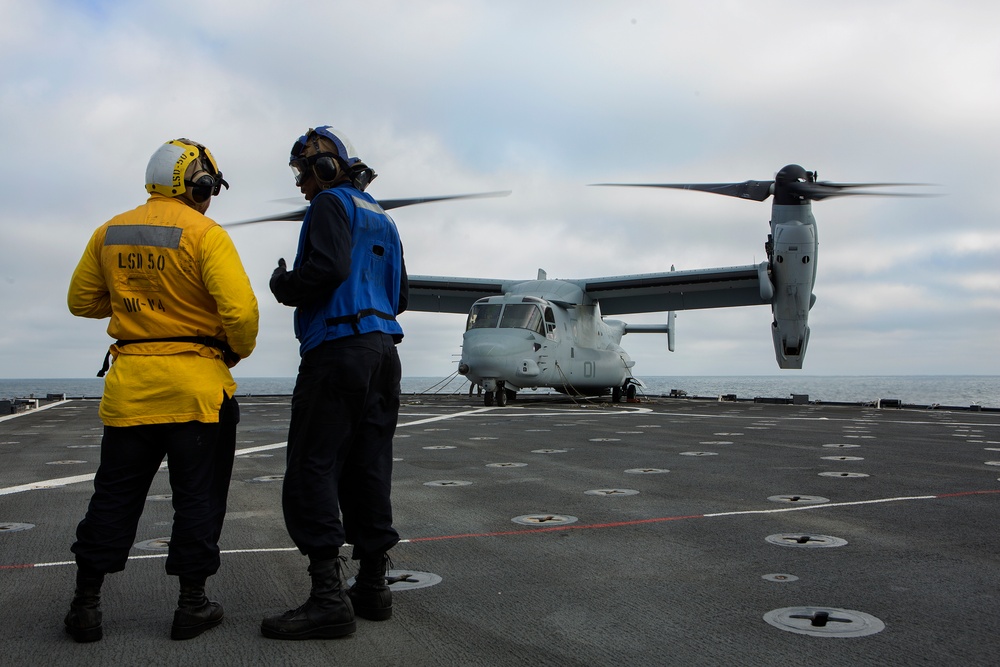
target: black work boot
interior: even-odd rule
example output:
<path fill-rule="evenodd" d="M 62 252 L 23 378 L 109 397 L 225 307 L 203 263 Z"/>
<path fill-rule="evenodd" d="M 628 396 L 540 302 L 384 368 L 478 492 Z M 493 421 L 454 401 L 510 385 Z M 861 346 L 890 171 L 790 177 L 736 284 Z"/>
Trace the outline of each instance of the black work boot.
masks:
<path fill-rule="evenodd" d="M 312 580 L 312 588 L 308 600 L 301 606 L 277 616 L 265 618 L 261 625 L 261 632 L 266 637 L 280 639 L 293 639 L 336 638 L 355 633 L 356 623 L 350 598 L 348 597 L 340 557 L 329 560 L 310 560 L 309 573 Z"/>
<path fill-rule="evenodd" d="M 103 637 L 102 623 L 102 613 L 100 605 L 100 593 L 104 578 L 104 573 L 95 573 L 78 570 L 76 580 L 76 587 L 73 600 L 64 621 L 66 630 L 76 642 L 80 643 L 97 641 Z"/>
<path fill-rule="evenodd" d="M 391 568 L 392 563 L 387 554 L 360 559 L 360 567 L 354 583 L 348 591 L 349 596 L 352 602 L 356 615 L 369 620 L 378 621 L 388 620 L 392 614 L 392 594 L 386 578 L 387 570 Z"/>
<path fill-rule="evenodd" d="M 177 640 L 191 639 L 220 624 L 224 617 L 224 609 L 220 603 L 209 600 L 205 595 L 204 580 L 193 580 L 181 577 L 178 607 L 175 611 L 171 632 L 171 638 Z"/>

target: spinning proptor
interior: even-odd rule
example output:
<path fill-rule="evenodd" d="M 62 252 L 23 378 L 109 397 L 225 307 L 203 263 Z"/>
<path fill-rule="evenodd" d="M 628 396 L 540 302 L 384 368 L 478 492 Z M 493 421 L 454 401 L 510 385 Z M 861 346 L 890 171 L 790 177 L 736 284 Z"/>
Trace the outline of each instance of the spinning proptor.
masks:
<path fill-rule="evenodd" d="M 914 183 L 841 183 L 818 181 L 816 171 L 808 171 L 795 163 L 782 168 L 771 181 L 749 180 L 737 183 L 727 183 L 595 184 L 602 186 L 646 187 L 694 190 L 761 202 L 773 195 L 770 233 L 765 246 L 767 261 L 760 264 L 760 296 L 763 301 L 771 303 L 773 316 L 772 335 L 778 366 L 784 369 L 801 369 L 809 337 L 808 313 L 816 301 L 813 291 L 816 276 L 818 244 L 816 222 L 811 209 L 811 202 L 834 197 L 853 196 L 882 196 L 923 197 L 927 194 L 876 192 L 864 188 L 927 185 Z"/>

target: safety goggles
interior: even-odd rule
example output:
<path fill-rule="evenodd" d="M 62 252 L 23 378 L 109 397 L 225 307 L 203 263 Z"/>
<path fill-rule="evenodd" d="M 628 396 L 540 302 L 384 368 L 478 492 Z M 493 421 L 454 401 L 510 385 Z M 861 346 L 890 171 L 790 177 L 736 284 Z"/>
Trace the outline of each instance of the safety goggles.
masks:
<path fill-rule="evenodd" d="M 306 158 L 301 158 L 290 161 L 289 166 L 293 174 L 296 186 L 300 186 L 304 182 L 311 176 L 311 168 L 309 160 Z"/>

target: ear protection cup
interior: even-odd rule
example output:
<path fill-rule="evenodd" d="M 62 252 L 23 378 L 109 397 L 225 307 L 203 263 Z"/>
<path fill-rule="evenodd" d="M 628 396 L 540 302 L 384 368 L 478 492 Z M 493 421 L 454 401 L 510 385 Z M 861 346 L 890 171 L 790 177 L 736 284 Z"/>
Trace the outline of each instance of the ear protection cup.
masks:
<path fill-rule="evenodd" d="M 326 182 L 333 182 L 338 180 L 342 172 L 339 162 L 336 158 L 329 156 L 322 156 L 315 159 L 313 166 L 316 177 L 321 181 Z"/>
<path fill-rule="evenodd" d="M 228 188 L 228 184 L 221 178 L 221 174 L 214 175 L 204 169 L 200 169 L 192 175 L 191 180 L 185 180 L 185 184 L 190 195 L 191 200 L 199 204 L 208 200 L 213 196 L 218 195 L 223 185 Z"/>
<path fill-rule="evenodd" d="M 194 202 L 199 204 L 204 202 L 211 198 L 216 193 L 217 181 L 209 175 L 203 173 L 203 175 L 199 176 L 194 180 L 190 182 L 190 188 L 191 196 Z"/>

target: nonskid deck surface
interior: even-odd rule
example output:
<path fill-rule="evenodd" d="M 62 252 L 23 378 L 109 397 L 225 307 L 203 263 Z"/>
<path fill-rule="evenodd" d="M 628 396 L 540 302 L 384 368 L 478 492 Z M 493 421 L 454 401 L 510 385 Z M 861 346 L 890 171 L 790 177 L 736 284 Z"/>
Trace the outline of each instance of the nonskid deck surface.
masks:
<path fill-rule="evenodd" d="M 240 398 L 242 416 L 219 574 L 209 580 L 208 592 L 226 606 L 225 623 L 192 641 L 169 640 L 177 581 L 162 572 L 172 513 L 166 471 L 155 479 L 127 569 L 108 577 L 103 594 L 104 640 L 79 646 L 61 631 L 75 572 L 69 547 L 92 490 L 101 434 L 96 400 L 70 400 L 0 421 L 0 621 L 4 629 L 4 664 L 589 665 L 741 665 L 994 664 L 1000 645 L 1000 530 L 1000 414 L 806 405 L 780 405 L 655 399 L 638 404 L 582 403 L 551 396 L 485 409 L 476 398 L 405 396 L 395 443 L 394 510 L 402 542 L 393 551 L 394 615 L 387 623 L 359 620 L 356 634 L 341 640 L 278 642 L 259 636 L 260 618 L 299 605 L 309 593 L 305 559 L 290 545 L 281 514 L 281 485 L 290 403 L 289 397 Z"/>

